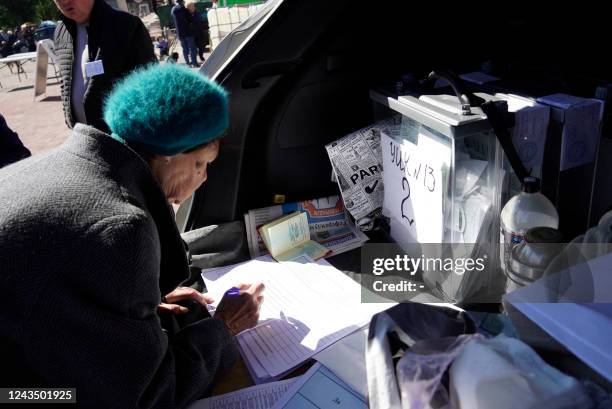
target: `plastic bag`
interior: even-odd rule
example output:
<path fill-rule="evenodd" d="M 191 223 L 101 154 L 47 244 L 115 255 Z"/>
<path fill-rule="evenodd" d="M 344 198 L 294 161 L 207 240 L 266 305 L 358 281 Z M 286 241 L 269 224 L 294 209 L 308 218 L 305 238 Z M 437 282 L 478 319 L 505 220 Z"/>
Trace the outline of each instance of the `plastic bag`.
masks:
<path fill-rule="evenodd" d="M 563 409 L 578 408 L 585 409 L 593 407 L 593 403 L 579 382 L 575 379 L 564 374 L 546 363 L 528 346 L 519 340 L 502 336 L 489 339 L 473 339 L 463 347 L 450 368 L 450 391 L 452 408 L 461 409 L 499 409 L 530 408 Z"/>
<path fill-rule="evenodd" d="M 370 409 L 399 409 L 402 405 L 395 372 L 395 359 L 403 354 L 421 340 L 446 338 L 475 332 L 475 325 L 471 318 L 462 312 L 449 308 L 413 303 L 402 303 L 386 311 L 375 315 L 370 322 L 366 352 L 366 361 Z"/>
<path fill-rule="evenodd" d="M 412 409 L 451 409 L 449 394 L 442 381 L 443 376 L 453 361 L 461 352 L 464 346 L 474 339 L 482 339 L 482 335 L 474 334 L 421 341 L 416 343 L 411 349 L 404 352 L 404 356 L 399 360 L 396 370 L 401 397 L 402 407 Z"/>
<path fill-rule="evenodd" d="M 561 409 L 578 408 L 583 409 L 606 408 L 597 404 L 586 389 L 575 379 L 560 372 L 543 361 L 532 349 L 520 340 L 501 335 L 494 338 L 486 338 L 481 334 L 474 334 L 475 322 L 469 315 L 451 309 L 415 304 L 402 304 L 374 316 L 370 324 L 366 354 L 369 400 L 370 409 L 497 409 L 532 408 Z"/>

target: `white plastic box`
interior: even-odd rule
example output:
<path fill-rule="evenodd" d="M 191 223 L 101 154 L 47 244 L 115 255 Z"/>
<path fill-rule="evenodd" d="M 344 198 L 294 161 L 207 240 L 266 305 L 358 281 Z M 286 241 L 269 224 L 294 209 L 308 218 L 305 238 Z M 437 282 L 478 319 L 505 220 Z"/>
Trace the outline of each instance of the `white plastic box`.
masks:
<path fill-rule="evenodd" d="M 433 257 L 480 260 L 485 266 L 484 270 L 458 273 L 437 267 L 423 269 L 423 280 L 433 294 L 449 302 L 500 302 L 505 279 L 499 268 L 499 216 L 510 177 L 516 179 L 513 173 L 504 171 L 505 156 L 486 116 L 479 107 L 470 107 L 470 114 L 462 114 L 463 108 L 456 95 L 405 95 L 397 97 L 384 92 L 371 91 L 371 97 L 377 104 L 381 104 L 402 115 L 402 125 L 395 135 L 382 135 L 385 198 L 382 213 L 390 219 L 390 235 L 408 252 L 415 252 L 415 243 L 420 243 L 421 254 L 410 254 L 414 257 Z M 485 100 L 501 100 L 491 95 L 476 94 Z M 444 245 L 423 245 L 426 243 L 440 243 Z"/>

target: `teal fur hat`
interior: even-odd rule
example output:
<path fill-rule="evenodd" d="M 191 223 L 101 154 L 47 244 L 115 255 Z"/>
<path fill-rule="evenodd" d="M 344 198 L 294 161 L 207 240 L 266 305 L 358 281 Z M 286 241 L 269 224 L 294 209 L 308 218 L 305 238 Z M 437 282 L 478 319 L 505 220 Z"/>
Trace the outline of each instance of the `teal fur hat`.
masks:
<path fill-rule="evenodd" d="M 217 138 L 227 128 L 229 123 L 227 94 L 222 88 L 211 80 L 187 68 L 173 64 L 152 64 L 142 69 L 136 70 L 118 83 L 105 101 L 104 110 L 104 119 L 112 132 L 112 137 L 122 142 L 134 142 L 153 154 L 172 156 L 189 150 Z"/>

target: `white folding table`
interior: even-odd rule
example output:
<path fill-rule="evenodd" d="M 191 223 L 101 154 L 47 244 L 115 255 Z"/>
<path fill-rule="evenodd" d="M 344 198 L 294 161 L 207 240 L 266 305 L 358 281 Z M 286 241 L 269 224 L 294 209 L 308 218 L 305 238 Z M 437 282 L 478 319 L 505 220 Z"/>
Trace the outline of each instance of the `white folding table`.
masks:
<path fill-rule="evenodd" d="M 37 53 L 35 52 L 28 52 L 26 53 L 22 53 L 14 54 L 4 58 L 0 59 L 0 69 L 8 67 L 12 74 L 13 72 L 11 65 L 14 64 L 17 66 L 17 74 L 20 82 L 21 80 L 21 74 L 25 75 L 27 80 L 27 75 L 22 67 L 24 63 L 30 60 L 35 60 Z"/>

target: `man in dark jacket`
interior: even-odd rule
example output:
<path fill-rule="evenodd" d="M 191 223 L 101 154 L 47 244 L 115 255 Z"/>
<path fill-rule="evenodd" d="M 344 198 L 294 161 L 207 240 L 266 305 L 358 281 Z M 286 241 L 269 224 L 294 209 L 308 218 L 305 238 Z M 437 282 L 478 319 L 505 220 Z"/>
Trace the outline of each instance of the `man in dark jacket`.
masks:
<path fill-rule="evenodd" d="M 0 168 L 28 157 L 31 156 L 30 151 L 24 146 L 15 132 L 9 128 L 3 116 L 0 113 Z"/>
<path fill-rule="evenodd" d="M 197 53 L 202 63 L 205 61 L 204 53 L 208 38 L 208 34 L 205 30 L 204 22 L 200 13 L 197 11 L 195 1 L 193 0 L 188 0 L 185 4 L 185 8 L 189 11 L 192 20 L 191 23 L 192 32 L 194 37 L 195 44 L 197 49 Z"/>
<path fill-rule="evenodd" d="M 192 16 L 184 5 L 184 0 L 176 0 L 176 3 L 171 12 L 175 26 L 177 35 L 180 41 L 183 52 L 183 54 L 186 64 L 194 67 L 198 67 L 197 60 L 197 47 L 195 41 L 194 34 L 192 30 Z"/>
<path fill-rule="evenodd" d="M 54 41 L 61 78 L 61 93 L 66 123 L 71 128 L 78 122 L 89 124 L 107 133 L 108 129 L 102 117 L 102 107 L 104 99 L 115 82 L 136 68 L 151 62 L 157 61 L 149 34 L 141 20 L 135 16 L 112 8 L 103 0 L 54 0 L 62 15 L 61 21 L 56 28 Z"/>

